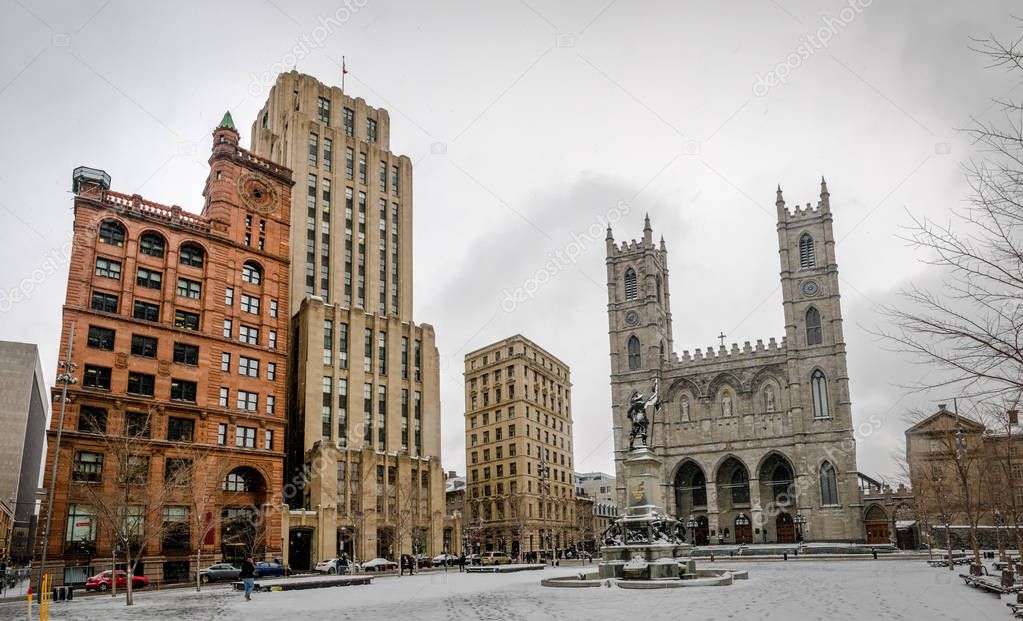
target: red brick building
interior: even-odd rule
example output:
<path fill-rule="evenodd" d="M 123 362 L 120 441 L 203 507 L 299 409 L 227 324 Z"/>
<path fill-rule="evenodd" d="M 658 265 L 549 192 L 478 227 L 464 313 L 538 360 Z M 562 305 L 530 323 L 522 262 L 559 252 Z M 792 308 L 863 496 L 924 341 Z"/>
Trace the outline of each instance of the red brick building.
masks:
<path fill-rule="evenodd" d="M 75 325 L 70 359 L 77 364 L 64 417 L 46 566 L 57 584 L 82 582 L 86 576 L 109 567 L 119 525 L 109 517 L 119 495 L 128 499 L 117 511 L 135 519 L 131 541 L 144 550 L 139 571 L 154 581 L 187 580 L 194 575 L 196 547 L 202 546 L 203 563 L 250 553 L 269 559 L 281 555 L 280 512 L 285 433 L 291 171 L 239 148 L 239 136 L 228 113 L 215 132 L 201 215 L 109 190 L 109 177 L 100 170 L 78 168 L 74 177 L 74 237 L 60 345 L 63 356 Z M 60 396 L 60 386 L 54 389 L 54 419 L 49 430 L 45 485 L 52 481 Z"/>

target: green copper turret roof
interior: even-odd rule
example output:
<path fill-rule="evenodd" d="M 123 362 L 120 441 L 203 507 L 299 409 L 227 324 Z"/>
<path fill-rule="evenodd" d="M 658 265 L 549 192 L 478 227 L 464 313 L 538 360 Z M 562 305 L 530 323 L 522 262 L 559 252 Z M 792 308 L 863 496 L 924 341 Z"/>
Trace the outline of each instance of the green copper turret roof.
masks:
<path fill-rule="evenodd" d="M 230 111 L 226 111 L 221 121 L 218 126 L 218 129 L 225 128 L 237 131 L 237 129 L 234 124 Z"/>

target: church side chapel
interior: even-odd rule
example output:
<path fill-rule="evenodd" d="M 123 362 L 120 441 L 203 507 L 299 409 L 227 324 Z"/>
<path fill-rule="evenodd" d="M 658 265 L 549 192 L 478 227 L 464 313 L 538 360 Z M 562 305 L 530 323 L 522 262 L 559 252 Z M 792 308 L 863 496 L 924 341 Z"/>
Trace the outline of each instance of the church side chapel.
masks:
<path fill-rule="evenodd" d="M 606 242 L 616 470 L 619 482 L 629 443 L 625 406 L 633 393 L 659 381 L 661 405 L 649 422 L 649 446 L 663 461 L 663 496 L 670 512 L 689 527 L 689 543 L 791 543 L 799 541 L 859 542 L 864 540 L 856 461 L 830 197 L 825 180 L 821 178 L 819 202 L 789 210 L 779 186 L 776 197 L 778 241 L 785 330 L 783 338 L 727 347 L 674 351 L 667 245 L 663 238 L 655 244 L 650 219 L 646 218 L 642 240 L 616 243 L 609 227 Z"/>

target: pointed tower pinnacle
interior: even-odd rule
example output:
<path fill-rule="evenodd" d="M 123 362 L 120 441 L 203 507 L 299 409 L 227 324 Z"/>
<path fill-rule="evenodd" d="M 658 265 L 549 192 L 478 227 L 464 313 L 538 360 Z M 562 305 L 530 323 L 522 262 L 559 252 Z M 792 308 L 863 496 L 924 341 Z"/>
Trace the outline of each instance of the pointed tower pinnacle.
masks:
<path fill-rule="evenodd" d="M 230 111 L 226 111 L 223 117 L 218 126 L 218 129 L 225 128 L 237 131 L 237 129 L 233 121 Z"/>
<path fill-rule="evenodd" d="M 665 252 L 666 252 L 666 245 L 665 240 L 663 234 L 660 238 L 660 251 Z"/>
<path fill-rule="evenodd" d="M 644 242 L 647 244 L 652 244 L 652 230 L 650 220 L 648 212 L 645 216 L 644 229 Z"/>
<path fill-rule="evenodd" d="M 826 182 L 824 177 L 822 176 L 821 180 L 820 199 L 819 208 L 823 211 L 830 211 L 830 194 L 828 190 Z"/>
<path fill-rule="evenodd" d="M 238 131 L 234 124 L 233 119 L 229 111 L 227 111 L 213 133 L 213 150 L 223 149 L 229 151 L 232 146 L 235 147 L 239 144 L 240 136 Z"/>
<path fill-rule="evenodd" d="M 606 235 L 606 240 L 613 241 L 613 236 L 612 227 L 608 224 Z"/>
<path fill-rule="evenodd" d="M 821 188 L 820 193 L 822 197 L 828 195 L 829 195 L 825 178 L 822 175 L 821 182 Z"/>
<path fill-rule="evenodd" d="M 786 208 L 782 190 L 779 183 L 777 187 L 776 196 L 776 203 L 777 213 L 779 220 L 783 219 L 789 214 Z"/>

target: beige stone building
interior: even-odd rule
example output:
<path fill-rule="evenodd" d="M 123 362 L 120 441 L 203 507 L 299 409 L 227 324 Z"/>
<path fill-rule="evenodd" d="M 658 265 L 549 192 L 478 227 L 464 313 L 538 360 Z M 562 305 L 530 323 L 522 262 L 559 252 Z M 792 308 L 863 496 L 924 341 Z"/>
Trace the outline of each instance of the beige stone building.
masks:
<path fill-rule="evenodd" d="M 295 180 L 292 219 L 292 348 L 290 352 L 289 451 L 284 490 L 290 506 L 288 552 L 292 566 L 299 569 L 343 553 L 361 560 L 379 556 L 394 559 L 403 552 L 440 553 L 444 499 L 444 475 L 440 462 L 439 360 L 433 327 L 413 322 L 412 279 L 412 167 L 409 158 L 389 151 L 389 113 L 296 71 L 280 74 L 252 128 L 252 151 L 292 166 Z"/>
<path fill-rule="evenodd" d="M 463 527 L 473 551 L 504 551 L 514 556 L 520 553 L 554 553 L 576 546 L 576 533 L 570 372 L 568 366 L 525 337 L 517 334 L 465 355 L 465 417 L 468 515 L 463 517 Z"/>
<path fill-rule="evenodd" d="M 576 495 L 580 498 L 586 498 L 591 500 L 592 525 L 594 545 L 599 546 L 599 538 L 612 524 L 618 517 L 617 492 L 615 477 L 603 472 L 590 472 L 586 473 L 577 473 L 575 477 Z"/>
<path fill-rule="evenodd" d="M 785 335 L 781 341 L 723 345 L 702 350 L 675 352 L 666 243 L 655 243 L 648 218 L 640 240 L 617 244 L 608 229 L 607 260 L 613 415 L 619 498 L 623 495 L 622 463 L 628 449 L 630 424 L 625 415 L 634 390 L 649 398 L 654 379 L 659 380 L 661 405 L 653 415 L 649 443 L 664 463 L 663 490 L 670 511 L 683 521 L 696 521 L 689 538 L 697 543 L 793 542 L 801 535 L 815 541 L 860 541 L 864 539 L 843 332 L 838 273 L 829 193 L 822 179 L 818 205 L 788 210 L 779 187 L 776 199 Z M 699 311 L 699 296 L 686 295 L 683 316 Z M 797 530 L 797 516 L 806 517 L 806 526 Z"/>
<path fill-rule="evenodd" d="M 443 545 L 443 551 L 456 556 L 461 555 L 464 547 L 463 516 L 467 513 L 466 494 L 467 487 L 465 477 L 457 475 L 453 470 L 447 473 L 445 485 L 446 506 L 444 522 Z"/>
<path fill-rule="evenodd" d="M 913 496 L 893 506 L 880 502 L 866 504 L 865 521 L 869 537 L 889 536 L 908 517 L 918 520 L 920 543 L 946 547 L 946 536 L 951 539 L 955 548 L 970 548 L 969 526 L 972 517 L 979 524 L 978 537 L 981 547 L 994 548 L 1000 545 L 1016 546 L 1011 526 L 1023 518 L 1023 431 L 1018 422 L 1018 411 L 985 415 L 986 423 L 948 409 L 941 403 L 935 413 L 917 422 L 905 431 L 905 458 Z M 966 479 L 970 495 L 963 494 L 961 479 Z M 896 537 L 900 540 L 905 536 L 899 530 Z M 951 526 L 948 533 L 944 526 L 946 521 Z"/>

